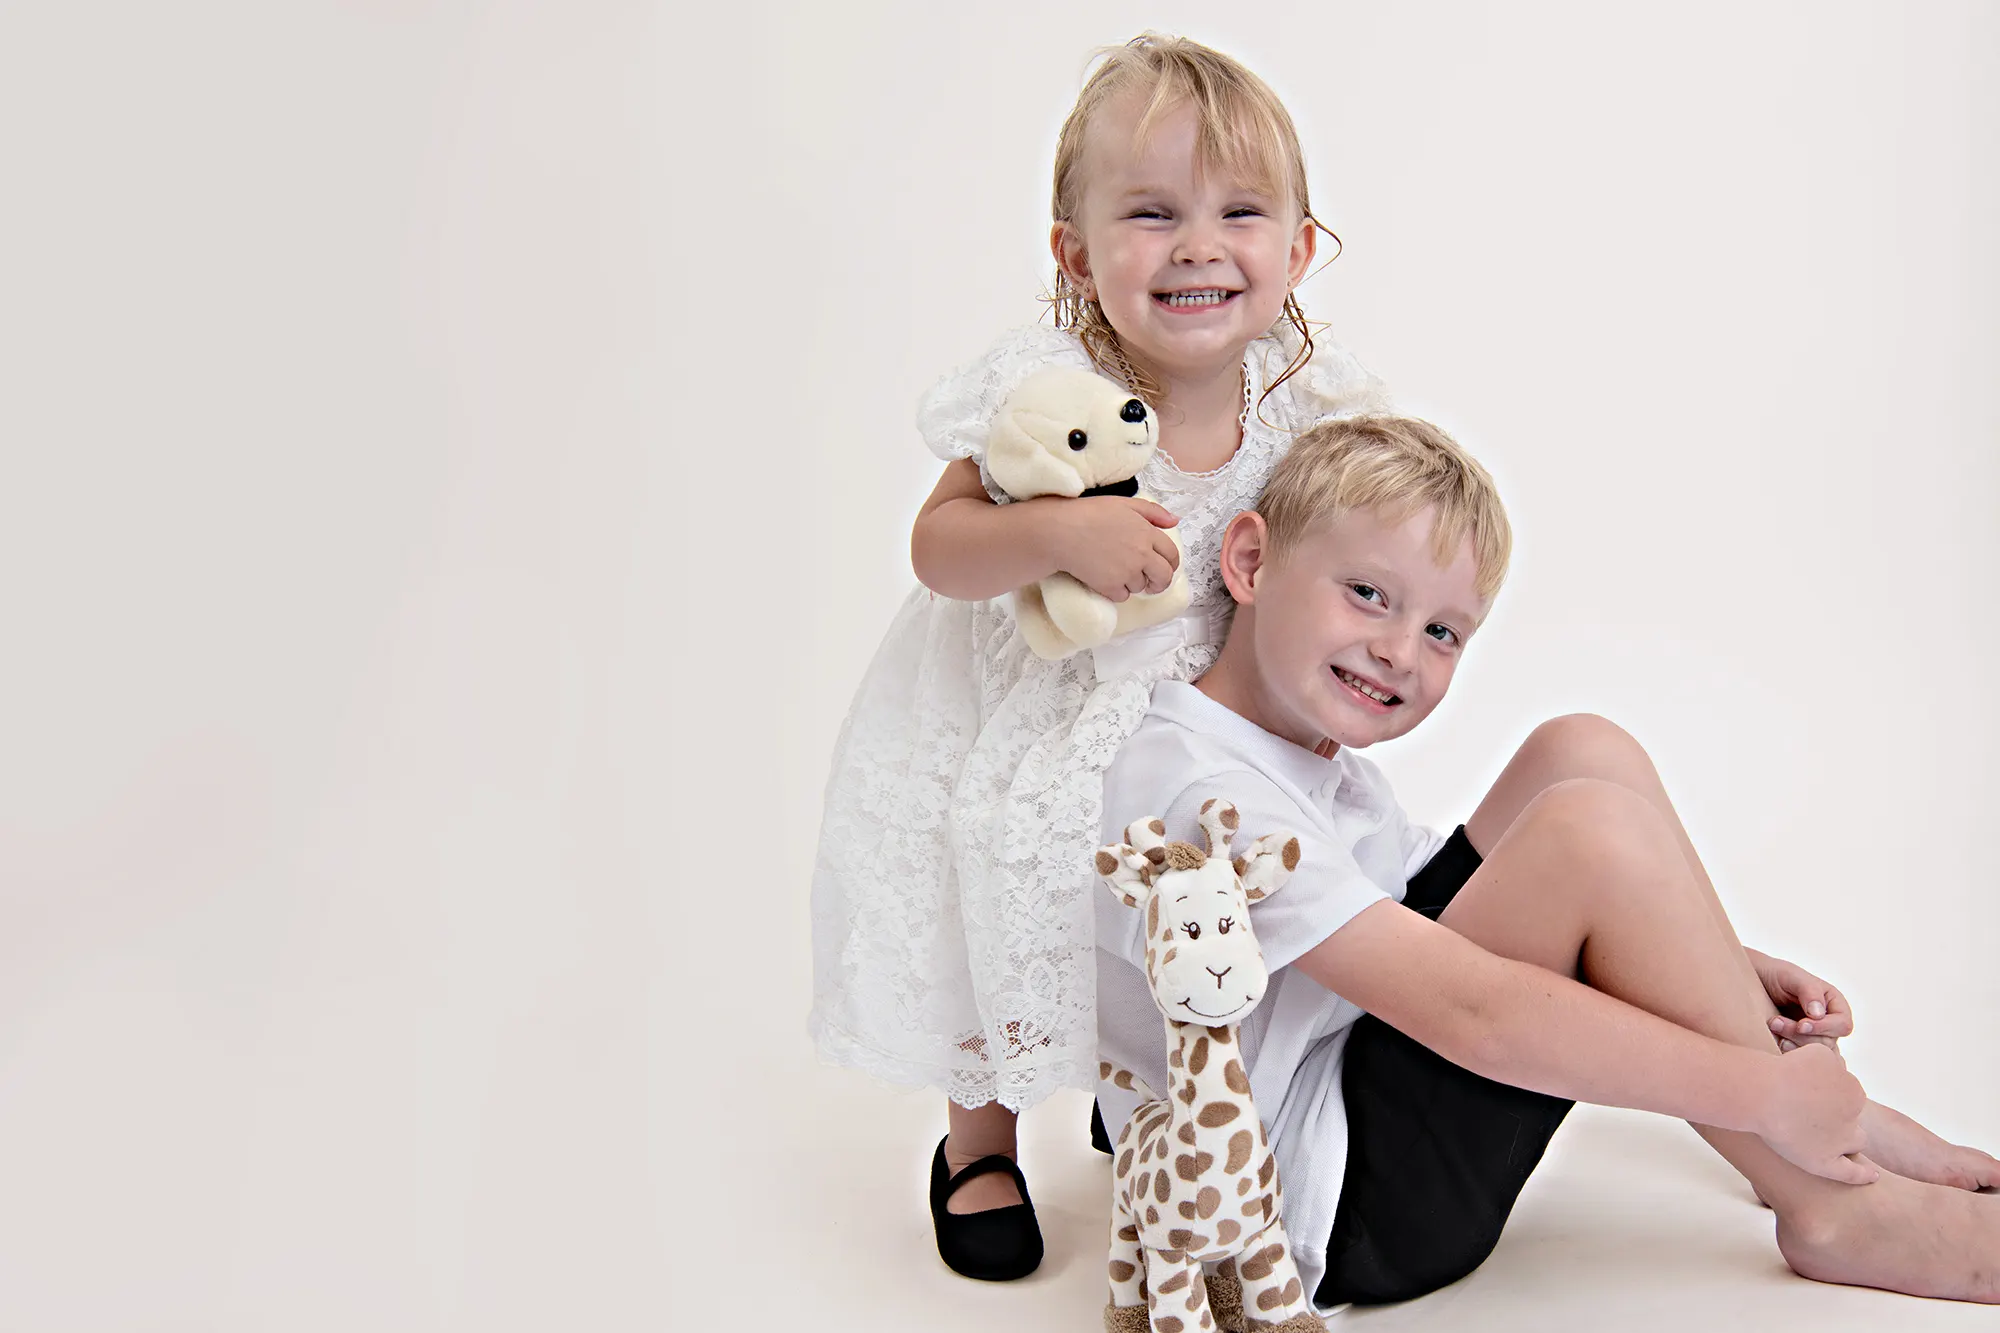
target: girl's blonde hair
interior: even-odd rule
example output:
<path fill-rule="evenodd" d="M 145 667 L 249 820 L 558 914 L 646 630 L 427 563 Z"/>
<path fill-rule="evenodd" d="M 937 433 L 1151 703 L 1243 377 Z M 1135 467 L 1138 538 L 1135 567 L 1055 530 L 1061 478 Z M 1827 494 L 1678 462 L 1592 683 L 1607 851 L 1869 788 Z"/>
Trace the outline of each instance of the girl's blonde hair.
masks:
<path fill-rule="evenodd" d="M 1343 513 L 1366 509 L 1398 522 L 1428 508 L 1436 511 L 1431 547 L 1439 566 L 1448 565 L 1469 536 L 1477 570 L 1475 587 L 1482 598 L 1491 599 L 1504 581 L 1511 553 L 1511 528 L 1492 476 L 1444 431 L 1420 419 L 1390 416 L 1365 416 L 1324 421 L 1304 431 L 1277 465 L 1256 508 L 1265 520 L 1271 559 L 1281 558 L 1320 524 Z"/>
<path fill-rule="evenodd" d="M 1103 59 L 1086 82 L 1060 133 L 1055 160 L 1052 214 L 1055 221 L 1074 224 L 1083 198 L 1083 154 L 1088 126 L 1104 104 L 1131 90 L 1150 91 L 1135 133 L 1142 144 L 1160 116 L 1188 106 L 1195 114 L 1197 163 L 1203 171 L 1219 170 L 1296 203 L 1302 218 L 1340 242 L 1311 212 L 1303 156 L 1292 120 L 1273 91 L 1241 62 L 1186 38 L 1146 33 L 1119 47 L 1106 47 L 1096 54 Z M 1059 264 L 1050 296 L 1057 328 L 1073 329 L 1097 367 L 1157 403 L 1164 389 L 1132 366 L 1099 303 L 1085 296 Z M 1312 328 L 1294 294 L 1287 293 L 1284 314 L 1302 344 L 1284 372 L 1265 389 L 1266 395 L 1306 364 L 1313 351 Z"/>

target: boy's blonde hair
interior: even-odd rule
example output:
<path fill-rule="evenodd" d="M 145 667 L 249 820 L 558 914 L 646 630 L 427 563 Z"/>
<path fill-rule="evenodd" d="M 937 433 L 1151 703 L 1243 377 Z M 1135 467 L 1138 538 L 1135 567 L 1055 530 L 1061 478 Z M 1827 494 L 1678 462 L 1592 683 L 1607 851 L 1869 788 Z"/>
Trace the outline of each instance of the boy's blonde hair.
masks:
<path fill-rule="evenodd" d="M 1086 82 L 1060 132 L 1055 160 L 1052 214 L 1056 222 L 1075 223 L 1084 194 L 1084 148 L 1090 122 L 1107 103 L 1132 90 L 1149 95 L 1135 132 L 1141 145 L 1160 117 L 1187 106 L 1195 115 L 1197 164 L 1203 172 L 1218 170 L 1292 202 L 1304 220 L 1334 236 L 1311 212 L 1303 155 L 1292 120 L 1272 89 L 1238 61 L 1189 39 L 1147 32 L 1121 46 L 1100 49 L 1101 62 Z M 1058 328 L 1073 329 L 1099 369 L 1157 403 L 1162 389 L 1132 367 L 1099 304 L 1082 293 L 1058 264 L 1050 300 Z M 1295 296 L 1288 294 L 1283 312 L 1303 343 L 1286 370 L 1264 391 L 1267 395 L 1306 363 L 1313 350 L 1312 331 Z"/>
<path fill-rule="evenodd" d="M 1511 552 L 1511 528 L 1497 490 L 1488 472 L 1444 431 L 1420 419 L 1391 416 L 1366 416 L 1323 421 L 1302 433 L 1275 469 L 1255 510 L 1266 520 L 1271 559 L 1280 559 L 1320 524 L 1343 513 L 1369 509 L 1397 522 L 1428 508 L 1437 511 L 1432 536 L 1433 553 L 1440 566 L 1448 564 L 1469 536 L 1477 570 L 1476 589 L 1482 598 L 1491 599 L 1504 581 Z"/>

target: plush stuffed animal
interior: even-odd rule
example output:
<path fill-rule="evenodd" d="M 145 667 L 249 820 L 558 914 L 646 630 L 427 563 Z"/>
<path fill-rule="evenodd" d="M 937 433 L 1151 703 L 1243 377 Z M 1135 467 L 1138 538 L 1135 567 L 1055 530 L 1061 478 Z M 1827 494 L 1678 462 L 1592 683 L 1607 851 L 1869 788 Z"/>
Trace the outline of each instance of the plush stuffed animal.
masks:
<path fill-rule="evenodd" d="M 1108 1333 L 1196 1333 L 1213 1328 L 1288 1333 L 1325 1330 L 1298 1277 L 1281 1224 L 1281 1185 L 1240 1054 L 1237 1026 L 1263 997 L 1269 977 L 1250 923 L 1249 904 L 1277 891 L 1299 862 L 1299 841 L 1286 834 L 1267 834 L 1232 862 L 1228 841 L 1240 822 L 1233 804 L 1210 799 L 1199 812 L 1207 850 L 1165 839 L 1164 823 L 1156 818 L 1129 824 L 1125 843 L 1099 849 L 1094 863 L 1115 896 L 1146 913 L 1146 975 L 1156 1003 L 1166 1017 L 1171 1095 L 1159 1098 L 1127 1072 L 1102 1063 L 1100 1076 L 1144 1096 L 1116 1140 L 1109 1268 L 1111 1298 L 1103 1319 Z"/>
<path fill-rule="evenodd" d="M 1014 500 L 1040 496 L 1139 495 L 1137 476 L 1157 449 L 1157 419 L 1142 401 L 1118 384 L 1085 370 L 1055 368 L 1036 373 L 1019 386 L 998 411 L 986 450 L 986 468 L 993 481 Z M 1061 571 L 1015 592 L 1016 617 L 1029 648 L 1044 659 L 1058 659 L 1081 649 L 1094 648 L 1127 631 L 1169 620 L 1187 607 L 1189 592 L 1184 570 L 1177 565 L 1171 584 L 1160 593 L 1140 593 L 1116 604 Z"/>

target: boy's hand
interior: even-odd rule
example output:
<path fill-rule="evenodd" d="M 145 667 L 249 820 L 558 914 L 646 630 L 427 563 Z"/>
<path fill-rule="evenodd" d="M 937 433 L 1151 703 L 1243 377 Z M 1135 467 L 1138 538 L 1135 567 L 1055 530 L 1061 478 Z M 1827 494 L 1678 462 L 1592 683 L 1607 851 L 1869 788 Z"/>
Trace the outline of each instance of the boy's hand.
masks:
<path fill-rule="evenodd" d="M 1770 1020 L 1770 1028 L 1784 1052 L 1809 1041 L 1837 1048 L 1837 1041 L 1855 1030 L 1850 1005 L 1835 987 L 1793 963 L 1766 955 L 1753 949 L 1745 949 L 1771 1001 L 1781 1012 Z"/>
<path fill-rule="evenodd" d="M 1122 602 L 1134 594 L 1163 592 L 1171 582 L 1180 559 L 1179 547 L 1165 530 L 1178 524 L 1176 516 L 1155 502 L 1135 497 L 1098 496 L 1061 500 L 1052 518 L 1055 565 L 1112 602 Z"/>
<path fill-rule="evenodd" d="M 1811 1173 L 1848 1184 L 1870 1184 L 1879 1178 L 1880 1169 L 1860 1153 L 1867 1140 L 1859 1119 L 1867 1102 L 1861 1084 L 1848 1072 L 1842 1058 L 1830 1048 L 1809 1042 L 1777 1058 L 1761 1137 L 1780 1156 Z"/>

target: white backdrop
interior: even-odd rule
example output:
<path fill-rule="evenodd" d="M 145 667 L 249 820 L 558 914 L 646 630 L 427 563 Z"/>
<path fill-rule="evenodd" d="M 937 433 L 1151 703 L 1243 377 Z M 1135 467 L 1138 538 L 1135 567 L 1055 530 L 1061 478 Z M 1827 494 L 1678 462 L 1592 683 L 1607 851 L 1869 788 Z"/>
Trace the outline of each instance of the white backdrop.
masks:
<path fill-rule="evenodd" d="M 44 1329 L 621 1326 L 690 1310 L 713 1227 L 755 1225 L 736 1163 L 824 1145 L 883 1104 L 866 1084 L 825 1083 L 807 1048 L 806 882 L 826 761 L 845 703 L 909 578 L 907 523 L 936 473 L 910 425 L 921 388 L 1040 307 L 1051 146 L 1091 48 L 1152 26 L 1212 41 L 1264 73 L 1300 123 L 1318 208 L 1348 248 L 1306 291 L 1307 311 L 1493 468 L 1519 534 L 1514 575 L 1447 704 L 1420 734 L 1378 754 L 1419 819 L 1459 819 L 1534 721 L 1570 709 L 1607 713 L 1651 746 L 1745 938 L 1824 970 L 1857 1005 L 1849 1058 L 1868 1086 L 1959 1137 L 2000 1144 L 1992 829 L 2000 417 L 2000 12 L 1985 4 L 1282 4 L 1220 20 L 1209 5 L 1073 0 L 1006 7 L 461 3 L 35 5 L 0 13 L 0 448 L 0 609 L 0 1326 Z"/>

